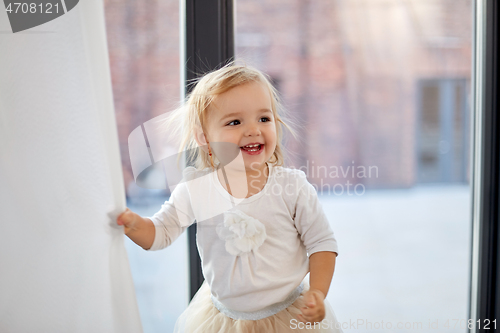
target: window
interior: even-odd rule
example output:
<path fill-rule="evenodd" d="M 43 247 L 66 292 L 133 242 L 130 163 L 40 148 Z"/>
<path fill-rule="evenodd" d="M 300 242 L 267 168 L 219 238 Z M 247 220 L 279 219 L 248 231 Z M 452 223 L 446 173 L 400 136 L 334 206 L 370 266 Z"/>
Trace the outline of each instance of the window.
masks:
<path fill-rule="evenodd" d="M 448 182 L 452 183 L 467 182 L 469 160 L 468 155 L 469 141 L 468 128 L 469 110 L 466 96 L 468 89 L 465 79 L 437 79 L 435 80 L 422 80 L 419 85 L 418 99 L 419 111 L 419 120 L 417 126 L 418 181 L 423 183 L 430 182 Z"/>

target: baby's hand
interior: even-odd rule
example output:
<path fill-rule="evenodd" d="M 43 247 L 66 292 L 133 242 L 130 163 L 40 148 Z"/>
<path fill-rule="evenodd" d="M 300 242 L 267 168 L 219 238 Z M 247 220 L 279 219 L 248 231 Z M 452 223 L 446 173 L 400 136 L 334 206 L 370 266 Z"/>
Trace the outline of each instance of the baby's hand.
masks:
<path fill-rule="evenodd" d="M 125 232 L 126 236 L 130 230 L 134 230 L 140 218 L 137 214 L 133 212 L 128 208 L 126 208 L 125 212 L 124 212 L 117 217 L 117 224 L 120 225 L 124 225 Z"/>
<path fill-rule="evenodd" d="M 317 322 L 321 322 L 325 317 L 324 295 L 321 291 L 314 289 L 307 291 L 304 295 L 304 307 L 301 309 L 302 313 L 298 315 L 299 320 L 305 323 L 310 322 L 312 323 Z"/>

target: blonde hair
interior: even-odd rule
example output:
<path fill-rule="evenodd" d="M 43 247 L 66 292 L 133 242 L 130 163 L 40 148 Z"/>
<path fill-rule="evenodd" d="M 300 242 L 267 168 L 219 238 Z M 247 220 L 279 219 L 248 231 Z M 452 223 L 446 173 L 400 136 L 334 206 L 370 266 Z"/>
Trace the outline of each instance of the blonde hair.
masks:
<path fill-rule="evenodd" d="M 194 82 L 195 86 L 191 93 L 187 96 L 186 101 L 183 106 L 171 112 L 166 120 L 169 132 L 180 139 L 179 152 L 187 151 L 187 160 L 192 162 L 197 169 L 212 167 L 209 154 L 200 148 L 194 138 L 197 127 L 205 130 L 208 109 L 215 98 L 233 88 L 247 83 L 258 82 L 264 85 L 271 95 L 271 107 L 276 125 L 277 142 L 275 150 L 269 162 L 275 165 L 284 165 L 284 147 L 282 146 L 283 128 L 287 128 L 295 138 L 296 134 L 292 126 L 293 122 L 282 114 L 283 112 L 278 92 L 265 74 L 254 68 L 244 65 L 237 65 L 233 61 L 223 67 L 205 75 Z M 214 162 L 218 161 L 215 156 Z"/>

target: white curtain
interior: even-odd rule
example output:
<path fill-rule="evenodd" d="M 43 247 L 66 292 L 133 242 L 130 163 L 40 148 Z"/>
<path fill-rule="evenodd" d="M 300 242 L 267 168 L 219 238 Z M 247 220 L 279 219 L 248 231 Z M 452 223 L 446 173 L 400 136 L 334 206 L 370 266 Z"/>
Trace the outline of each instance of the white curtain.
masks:
<path fill-rule="evenodd" d="M 113 106 L 102 0 L 84 0 L 66 14 L 52 21 L 24 32 L 11 34 L 6 12 L 0 9 L 0 283 L 0 332 L 86 332 L 142 332 L 130 269 L 124 245 L 123 227 L 115 225 L 116 216 L 126 207 Z"/>

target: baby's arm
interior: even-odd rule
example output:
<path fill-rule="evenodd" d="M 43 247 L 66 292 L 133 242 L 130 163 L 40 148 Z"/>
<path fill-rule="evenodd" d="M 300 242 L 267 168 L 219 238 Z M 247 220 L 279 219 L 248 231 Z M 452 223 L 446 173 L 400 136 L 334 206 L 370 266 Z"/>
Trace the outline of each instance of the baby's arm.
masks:
<path fill-rule="evenodd" d="M 333 252 L 316 252 L 309 256 L 310 278 L 310 290 L 318 290 L 322 292 L 324 298 L 326 298 L 332 279 L 335 267 L 337 253 Z"/>
<path fill-rule="evenodd" d="M 325 307 L 324 300 L 328 292 L 332 279 L 338 252 L 337 243 L 326 216 L 320 203 L 315 189 L 305 178 L 305 174 L 302 174 L 303 186 L 299 189 L 295 213 L 295 224 L 297 229 L 309 255 L 310 289 L 304 295 L 305 304 L 299 319 L 305 322 L 318 322 L 324 319 L 325 315 Z"/>
<path fill-rule="evenodd" d="M 155 227 L 152 221 L 148 218 L 144 218 L 133 212 L 128 208 L 117 218 L 117 225 L 124 225 L 125 229 L 125 234 L 134 242 L 146 250 L 150 249 L 154 241 L 155 237 Z"/>
<path fill-rule="evenodd" d="M 311 254 L 309 258 L 310 276 L 310 288 L 304 295 L 305 307 L 301 309 L 302 313 L 298 315 L 300 320 L 304 322 L 320 322 L 324 319 L 326 314 L 325 309 L 324 302 L 330 286 L 333 275 L 337 253 L 333 252 L 322 251 Z"/>

